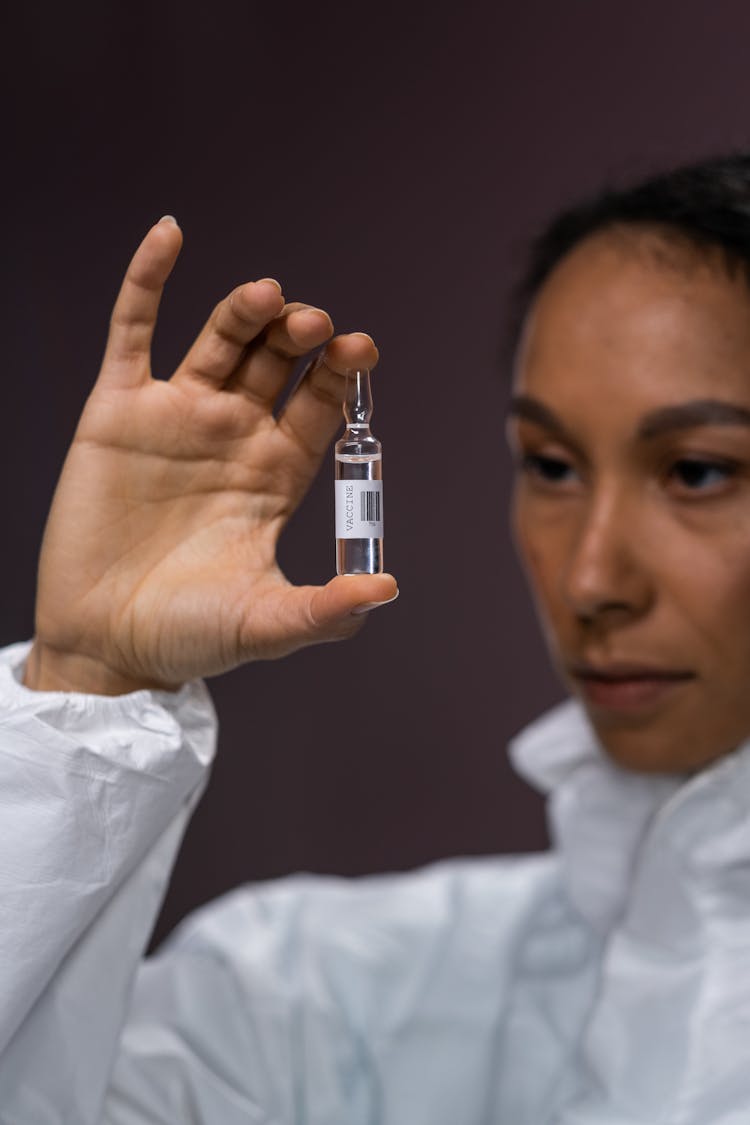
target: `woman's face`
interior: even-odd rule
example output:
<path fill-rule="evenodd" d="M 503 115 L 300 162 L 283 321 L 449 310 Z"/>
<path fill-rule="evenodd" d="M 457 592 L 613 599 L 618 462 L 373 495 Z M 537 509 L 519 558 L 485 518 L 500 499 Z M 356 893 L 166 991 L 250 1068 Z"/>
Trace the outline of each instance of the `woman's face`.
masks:
<path fill-rule="evenodd" d="M 528 574 L 552 658 L 566 685 L 582 701 L 604 747 L 620 765 L 647 771 L 691 771 L 730 751 L 750 735 L 750 292 L 742 280 L 731 281 L 717 265 L 645 229 L 599 232 L 580 243 L 554 268 L 528 314 L 516 358 L 509 438 L 518 465 L 512 512 L 514 538 Z"/>

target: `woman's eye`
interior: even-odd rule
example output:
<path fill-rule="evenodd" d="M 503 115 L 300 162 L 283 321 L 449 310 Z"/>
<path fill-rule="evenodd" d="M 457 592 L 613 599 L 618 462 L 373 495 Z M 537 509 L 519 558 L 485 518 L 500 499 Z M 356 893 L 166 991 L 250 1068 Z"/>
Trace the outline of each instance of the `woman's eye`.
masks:
<path fill-rule="evenodd" d="M 718 485 L 722 485 L 736 473 L 737 467 L 730 463 L 696 459 L 681 459 L 673 464 L 670 475 L 675 476 L 683 486 L 692 491 L 706 491 Z"/>
<path fill-rule="evenodd" d="M 566 462 L 556 458 L 534 454 L 526 454 L 520 459 L 519 467 L 521 471 L 539 478 L 548 483 L 556 483 L 568 480 L 574 469 Z"/>

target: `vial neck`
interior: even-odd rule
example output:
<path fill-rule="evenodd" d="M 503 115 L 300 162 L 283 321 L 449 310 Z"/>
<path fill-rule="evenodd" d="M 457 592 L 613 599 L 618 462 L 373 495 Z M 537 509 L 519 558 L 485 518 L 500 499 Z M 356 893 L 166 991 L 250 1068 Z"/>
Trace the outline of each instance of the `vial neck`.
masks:
<path fill-rule="evenodd" d="M 348 430 L 354 431 L 358 435 L 365 436 L 370 433 L 369 424 L 373 411 L 373 403 L 370 382 L 370 370 L 362 369 L 347 373 L 343 411 Z"/>

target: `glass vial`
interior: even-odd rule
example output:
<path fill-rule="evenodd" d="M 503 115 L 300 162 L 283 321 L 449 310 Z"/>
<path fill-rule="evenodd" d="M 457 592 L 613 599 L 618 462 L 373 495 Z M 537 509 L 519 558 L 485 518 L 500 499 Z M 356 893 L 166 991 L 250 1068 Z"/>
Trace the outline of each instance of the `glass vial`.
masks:
<path fill-rule="evenodd" d="M 347 428 L 335 447 L 336 570 L 340 574 L 381 573 L 383 569 L 383 530 L 382 451 L 380 442 L 372 435 L 369 423 L 373 409 L 369 370 L 363 369 L 347 373 L 343 410 Z"/>

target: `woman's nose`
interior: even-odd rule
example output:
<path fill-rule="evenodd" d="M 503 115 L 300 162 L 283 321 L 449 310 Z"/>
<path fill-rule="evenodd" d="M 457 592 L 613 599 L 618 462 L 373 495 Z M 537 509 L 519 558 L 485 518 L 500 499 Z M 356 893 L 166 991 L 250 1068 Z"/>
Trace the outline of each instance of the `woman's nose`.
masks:
<path fill-rule="evenodd" d="M 653 587 L 644 550 L 643 533 L 636 513 L 614 495 L 593 499 L 584 513 L 573 537 L 562 575 L 563 596 L 570 609 L 582 620 L 589 620 L 615 612 L 636 617 L 647 609 L 653 597 Z"/>

